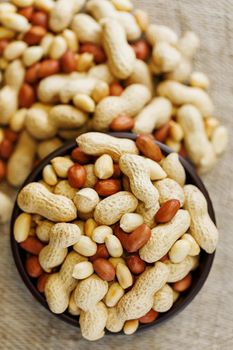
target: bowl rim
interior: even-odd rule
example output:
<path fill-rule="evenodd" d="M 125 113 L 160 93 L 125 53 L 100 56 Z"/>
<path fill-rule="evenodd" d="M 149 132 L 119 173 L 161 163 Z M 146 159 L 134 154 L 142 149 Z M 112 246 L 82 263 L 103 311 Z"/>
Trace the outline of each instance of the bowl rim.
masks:
<path fill-rule="evenodd" d="M 31 278 L 27 274 L 21 256 L 21 250 L 19 244 L 15 241 L 13 231 L 15 221 L 21 211 L 17 203 L 17 195 L 12 213 L 10 225 L 10 233 L 11 249 L 16 267 L 24 283 L 35 299 L 51 313 L 58 318 L 74 326 L 79 327 L 78 316 L 73 316 L 66 313 L 59 314 L 55 314 L 50 310 L 43 294 L 39 292 L 33 283 Z M 208 254 L 202 250 L 202 253 L 205 257 L 205 264 L 195 285 L 190 289 L 188 293 L 179 304 L 174 304 L 172 308 L 165 313 L 161 313 L 159 318 L 149 324 L 143 324 L 138 328 L 137 332 L 158 326 L 172 318 L 186 308 L 200 291 L 206 281 L 211 269 L 215 255 L 215 252 L 211 254 Z M 60 156 L 69 152 L 75 147 L 77 147 L 77 144 L 75 140 L 69 140 L 60 147 L 43 159 L 30 174 L 19 189 L 18 194 L 21 189 L 29 183 L 34 181 L 41 172 L 42 169 L 55 157 Z M 195 185 L 201 190 L 207 201 L 209 214 L 214 223 L 216 224 L 216 219 L 211 199 L 204 184 L 189 161 L 180 156 L 179 158 L 187 173 Z M 106 133 L 119 138 L 125 138 L 135 140 L 137 135 L 136 134 L 119 132 Z M 172 149 L 165 145 L 157 141 L 154 142 L 159 145 L 163 153 L 164 151 L 166 154 L 175 153 Z M 106 330 L 106 334 L 112 334 L 116 335 L 123 334 L 123 332 L 113 333 Z"/>

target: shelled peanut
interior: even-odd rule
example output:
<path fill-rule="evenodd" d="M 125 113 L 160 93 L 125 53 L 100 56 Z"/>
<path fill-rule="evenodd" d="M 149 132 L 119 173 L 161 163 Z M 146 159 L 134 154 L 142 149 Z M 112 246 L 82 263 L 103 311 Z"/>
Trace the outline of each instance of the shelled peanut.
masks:
<path fill-rule="evenodd" d="M 173 30 L 166 26 L 150 23 L 148 14 L 142 10 L 135 9 L 131 1 L 100 0 L 56 1 L 33 0 L 29 2 L 13 1 L 0 3 L 0 76 L 1 80 L 0 95 L 0 125 L 18 133 L 26 130 L 35 141 L 35 152 L 29 153 L 27 169 L 18 181 L 12 181 L 12 168 L 7 169 L 7 180 L 11 186 L 19 186 L 29 173 L 38 154 L 39 160 L 46 155 L 48 150 L 53 150 L 64 142 L 90 130 L 103 131 L 131 131 L 135 133 L 150 133 L 159 141 L 163 142 L 184 156 L 189 157 L 200 172 L 205 172 L 212 168 L 227 146 L 227 130 L 214 115 L 212 102 L 207 92 L 210 84 L 206 75 L 193 69 L 193 58 L 200 44 L 199 39 L 193 32 L 186 32 L 179 38 Z M 0 147 L 8 150 L 7 159 L 15 156 L 11 146 L 4 141 Z M 204 150 L 206 145 L 211 156 L 209 161 L 203 158 L 197 145 Z M 189 128 L 194 113 L 198 114 L 198 124 Z M 197 110 L 186 110 L 186 103 Z M 24 155 L 17 150 L 17 159 Z M 159 76 L 160 84 L 155 81 L 154 76 Z M 0 182 L 3 175 L 0 170 Z"/>
<path fill-rule="evenodd" d="M 125 334 L 133 334 L 139 325 L 154 322 L 160 313 L 168 311 L 173 305 L 175 301 L 174 295 L 188 291 L 192 283 L 192 271 L 198 267 L 200 254 L 203 249 L 208 253 L 214 253 L 218 239 L 218 232 L 208 213 L 206 199 L 197 187 L 186 183 L 185 171 L 177 155 L 172 153 L 165 158 L 158 146 L 149 135 L 138 135 L 136 140 L 122 139 L 96 132 L 81 134 L 77 139 L 77 146 L 68 154 L 53 159 L 43 168 L 40 181 L 27 184 L 20 192 L 17 201 L 22 212 L 15 221 L 14 230 L 15 239 L 28 255 L 25 268 L 30 278 L 37 278 L 37 289 L 44 294 L 51 311 L 58 314 L 67 311 L 74 316 L 78 316 L 83 337 L 89 340 L 97 340 L 103 336 L 105 328 L 112 332 L 117 332 L 123 330 Z"/>

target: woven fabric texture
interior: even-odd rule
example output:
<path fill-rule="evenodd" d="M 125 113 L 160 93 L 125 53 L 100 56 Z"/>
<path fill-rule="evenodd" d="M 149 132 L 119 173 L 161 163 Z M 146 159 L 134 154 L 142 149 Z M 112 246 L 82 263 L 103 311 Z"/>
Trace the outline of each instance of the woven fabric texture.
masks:
<path fill-rule="evenodd" d="M 212 271 L 203 289 L 191 304 L 180 314 L 166 324 L 155 330 L 151 330 L 131 336 L 107 336 L 94 344 L 86 341 L 82 338 L 78 329 L 68 325 L 57 319 L 35 301 L 20 279 L 13 262 L 9 240 L 9 225 L 0 228 L 0 350 L 7 350 L 75 350 L 88 349 L 102 350 L 129 349 L 178 350 L 182 349 L 197 350 L 203 349 L 214 350 L 233 350 L 233 300 L 232 296 L 233 284 L 232 276 L 233 256 L 233 236 L 232 232 L 233 218 L 233 190 L 232 186 L 233 160 L 233 146 L 231 141 L 228 150 L 211 172 L 203 178 L 213 200 L 220 232 L 220 241 Z M 196 67 L 207 73 L 211 79 L 211 95 L 216 105 L 216 114 L 228 128 L 230 133 L 233 126 L 233 78 L 233 0 L 192 0 L 137 0 L 135 5 L 150 12 L 152 22 L 168 25 L 180 33 L 187 30 L 194 30 L 201 37 L 201 49 L 196 60 Z M 13 192 L 5 188 L 6 192 Z"/>

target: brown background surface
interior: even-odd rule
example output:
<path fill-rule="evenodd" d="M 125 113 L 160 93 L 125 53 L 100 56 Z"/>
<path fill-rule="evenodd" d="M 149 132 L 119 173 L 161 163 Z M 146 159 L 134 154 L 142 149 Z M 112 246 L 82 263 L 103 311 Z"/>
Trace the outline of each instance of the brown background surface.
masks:
<path fill-rule="evenodd" d="M 212 271 L 203 289 L 189 307 L 171 321 L 157 329 L 134 335 L 130 337 L 124 336 L 108 336 L 93 344 L 82 339 L 79 330 L 58 320 L 41 307 L 32 297 L 22 282 L 17 272 L 12 259 L 9 242 L 9 226 L 0 227 L 0 349 L 5 350 L 54 350 L 93 349 L 97 350 L 118 349 L 152 349 L 156 350 L 181 349 L 197 350 L 201 349 L 216 350 L 220 349 L 227 350 L 233 349 L 233 281 L 232 277 L 233 257 L 233 190 L 232 186 L 233 158 L 233 148 L 231 143 L 226 154 L 222 157 L 217 166 L 207 175 L 203 177 L 212 198 L 216 212 L 220 234 L 220 242 Z M 138 0 L 134 2 L 140 7 L 149 11 L 154 22 L 169 25 L 179 32 L 192 29 L 198 33 L 201 39 L 201 50 L 197 58 L 197 67 L 207 73 L 211 79 L 211 93 L 216 106 L 216 113 L 227 126 L 230 132 L 233 126 L 232 116 L 233 108 L 233 77 L 232 73 L 233 55 L 233 0 L 198 0 L 194 1 L 188 0 Z"/>

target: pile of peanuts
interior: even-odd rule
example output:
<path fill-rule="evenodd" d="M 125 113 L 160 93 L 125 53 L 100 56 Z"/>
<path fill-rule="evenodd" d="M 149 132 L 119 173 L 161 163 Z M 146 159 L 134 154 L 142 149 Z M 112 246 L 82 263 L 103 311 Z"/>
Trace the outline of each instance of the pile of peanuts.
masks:
<path fill-rule="evenodd" d="M 188 156 L 200 172 L 208 171 L 214 164 L 227 145 L 227 131 L 213 115 L 213 104 L 206 91 L 209 87 L 209 79 L 205 74 L 193 70 L 192 64 L 193 58 L 199 46 L 199 38 L 192 32 L 186 32 L 180 39 L 173 30 L 163 25 L 150 24 L 148 14 L 142 10 L 134 8 L 130 0 L 12 0 L 0 3 L 0 78 L 1 82 L 0 95 L 0 182 L 6 178 L 9 184 L 16 187 L 21 185 L 37 161 L 60 146 L 65 139 L 72 139 L 83 133 L 91 130 L 102 131 L 131 131 L 135 133 L 150 133 L 158 140 L 165 143 L 184 156 Z M 2 140 L 5 128 L 16 136 Z"/>
<path fill-rule="evenodd" d="M 37 290 L 44 294 L 51 312 L 58 314 L 67 312 L 74 316 L 79 316 L 79 323 L 83 337 L 92 341 L 104 337 L 104 328 L 114 333 L 123 330 L 125 334 L 133 334 L 141 324 L 152 323 L 160 314 L 169 310 L 182 293 L 188 290 L 192 283 L 192 271 L 198 267 L 201 250 L 213 254 L 218 241 L 218 232 L 208 213 L 206 198 L 197 187 L 186 183 L 186 174 L 177 153 L 172 153 L 165 157 L 151 135 L 139 134 L 135 141 L 96 132 L 88 132 L 77 137 L 77 145 L 71 153 L 53 158 L 43 169 L 41 179 L 26 185 L 18 194 L 17 203 L 22 211 L 17 218 L 14 225 L 14 238 L 27 253 L 25 268 L 30 277 L 37 280 Z"/>

